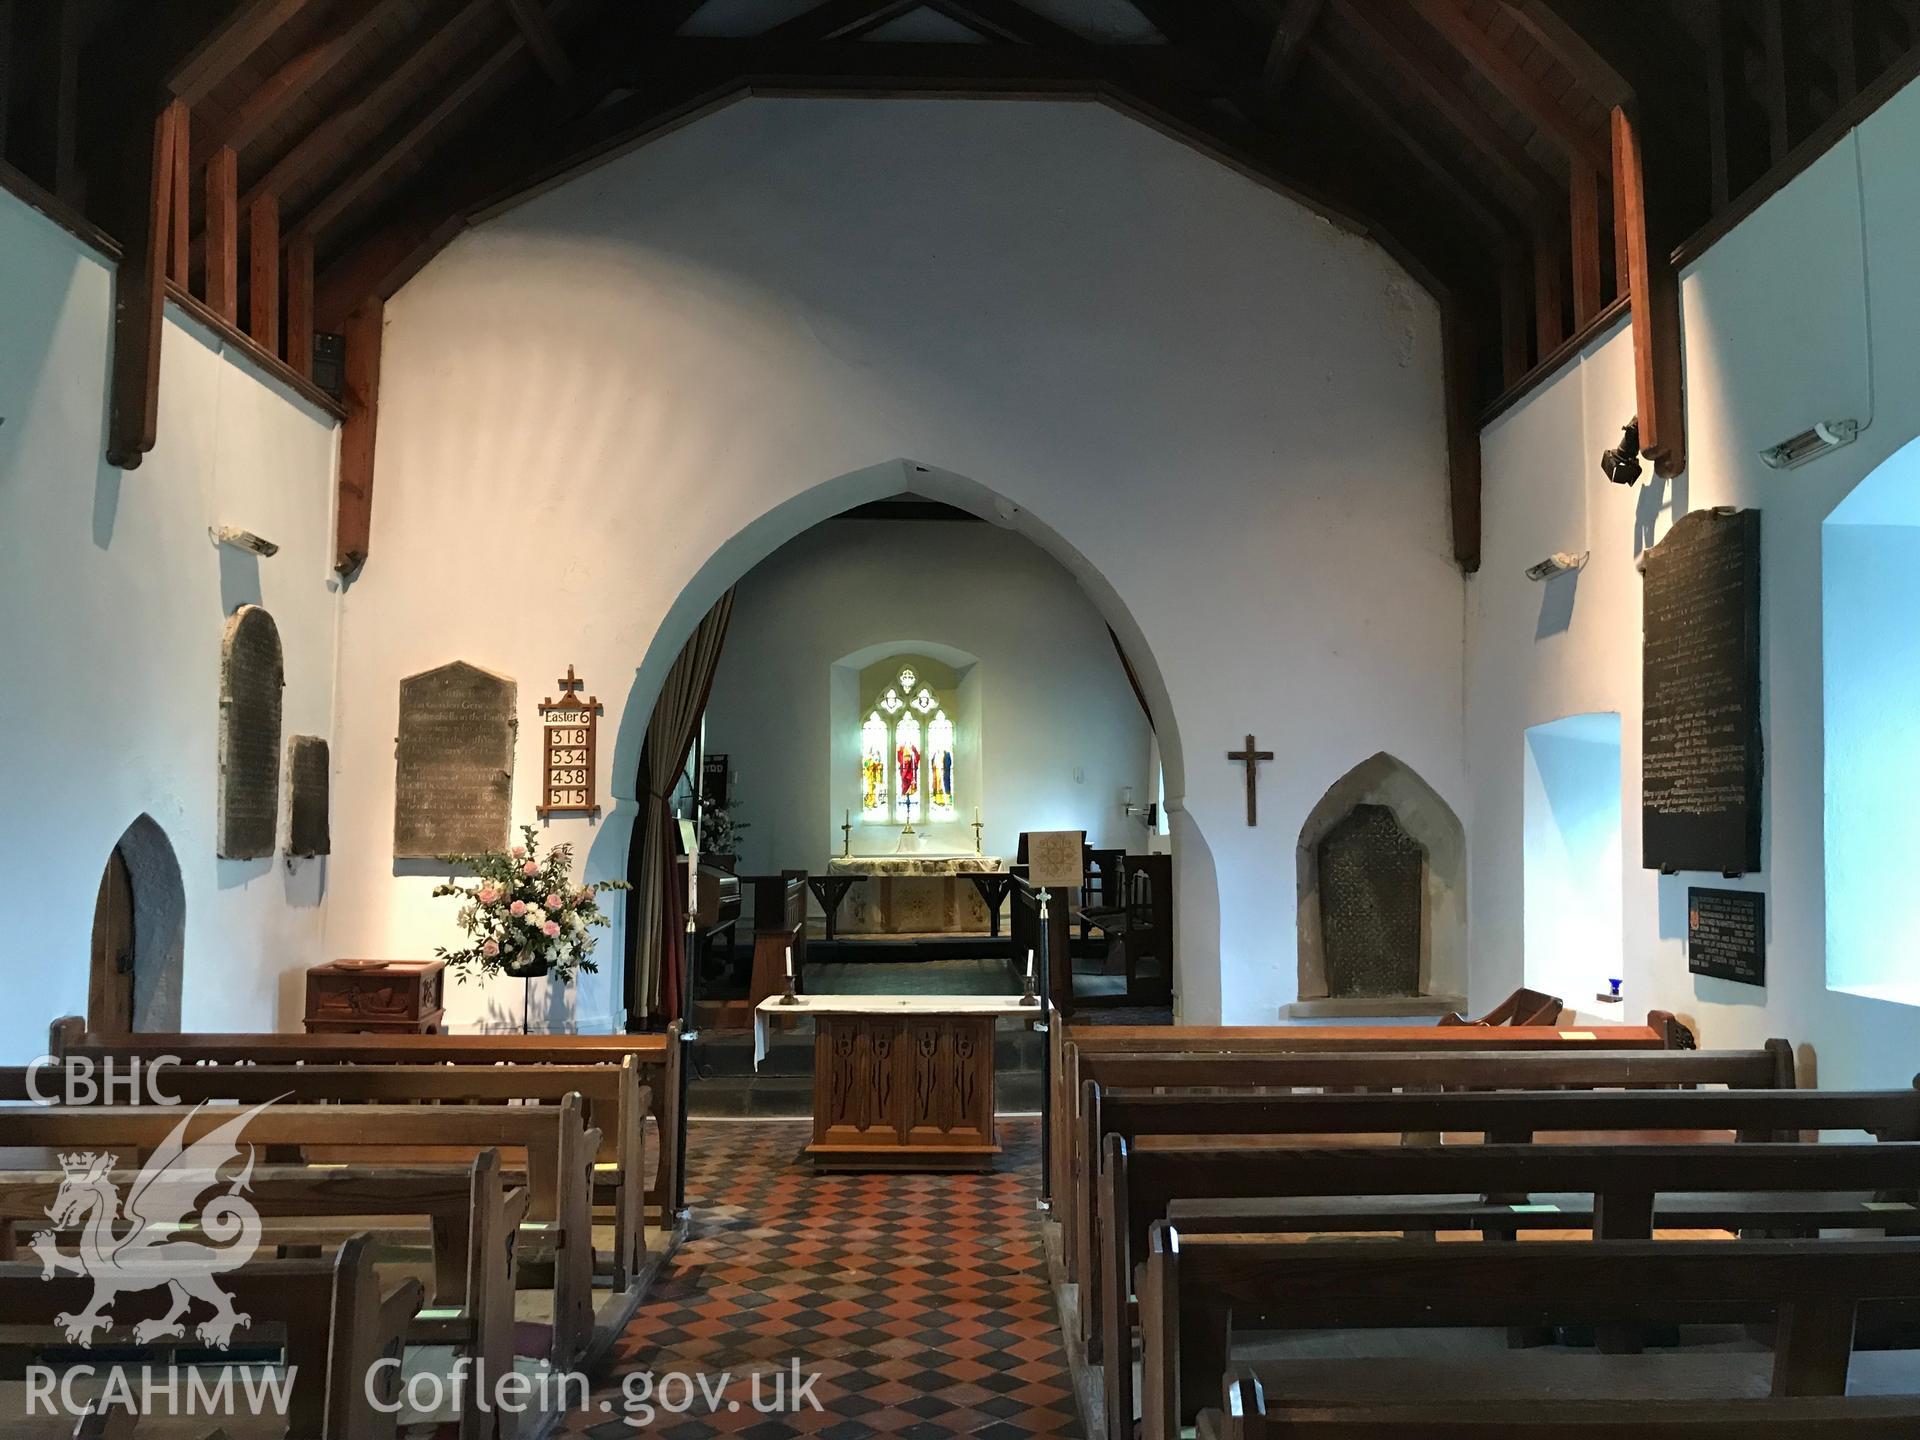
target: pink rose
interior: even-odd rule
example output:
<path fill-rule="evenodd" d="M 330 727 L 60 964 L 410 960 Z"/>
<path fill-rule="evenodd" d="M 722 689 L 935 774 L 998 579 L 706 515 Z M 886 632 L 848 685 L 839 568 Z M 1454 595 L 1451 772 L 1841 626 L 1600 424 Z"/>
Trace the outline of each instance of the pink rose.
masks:
<path fill-rule="evenodd" d="M 516 917 L 524 915 L 526 911 L 527 907 L 524 901 L 518 900 L 514 900 L 509 907 L 510 914 Z"/>
<path fill-rule="evenodd" d="M 513 846 L 510 852 L 511 856 L 516 860 L 525 858 L 527 852 L 524 846 Z"/>
<path fill-rule="evenodd" d="M 597 893 L 595 887 L 585 886 L 578 891 L 576 898 L 577 903 L 584 903 L 593 899 Z"/>
<path fill-rule="evenodd" d="M 537 863 L 531 860 L 527 860 L 521 868 L 523 875 L 529 877 L 536 876 L 539 872 L 539 867 Z"/>
<path fill-rule="evenodd" d="M 551 920 L 547 920 L 542 927 L 543 933 L 550 938 L 557 937 L 560 932 L 560 927 L 557 921 Z"/>
<path fill-rule="evenodd" d="M 500 896 L 499 890 L 491 886 L 485 886 L 479 892 L 478 898 L 481 904 L 489 905 L 496 903 Z"/>
<path fill-rule="evenodd" d="M 563 902 L 561 896 L 556 893 L 549 893 L 545 899 L 545 907 L 550 911 L 556 911 L 562 908 Z"/>
<path fill-rule="evenodd" d="M 483 943 L 481 950 L 482 954 L 490 958 L 497 957 L 500 952 L 500 946 L 496 940 L 489 939 Z"/>

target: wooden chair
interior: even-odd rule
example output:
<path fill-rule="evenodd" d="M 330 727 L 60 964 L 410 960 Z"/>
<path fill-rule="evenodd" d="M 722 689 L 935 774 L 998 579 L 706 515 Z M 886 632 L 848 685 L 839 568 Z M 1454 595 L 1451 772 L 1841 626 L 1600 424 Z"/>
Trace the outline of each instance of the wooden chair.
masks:
<path fill-rule="evenodd" d="M 1478 1019 L 1470 1020 L 1457 1013 L 1447 1014 L 1436 1023 L 1442 1027 L 1465 1026 L 1489 1027 L 1535 1025 L 1555 1025 L 1565 1006 L 1561 998 L 1523 987 L 1516 990 Z"/>

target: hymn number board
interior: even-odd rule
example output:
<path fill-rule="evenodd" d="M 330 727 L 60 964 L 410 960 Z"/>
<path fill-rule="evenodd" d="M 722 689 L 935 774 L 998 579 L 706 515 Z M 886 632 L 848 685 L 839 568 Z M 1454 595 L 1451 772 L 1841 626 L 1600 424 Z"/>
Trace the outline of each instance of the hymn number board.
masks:
<path fill-rule="evenodd" d="M 594 799 L 597 719 L 603 708 L 595 697 L 580 698 L 582 684 L 571 665 L 561 682 L 562 692 L 558 700 L 543 700 L 538 707 L 544 734 L 544 801 L 536 810 L 543 820 L 556 813 L 575 812 L 597 817 L 601 808 Z"/>

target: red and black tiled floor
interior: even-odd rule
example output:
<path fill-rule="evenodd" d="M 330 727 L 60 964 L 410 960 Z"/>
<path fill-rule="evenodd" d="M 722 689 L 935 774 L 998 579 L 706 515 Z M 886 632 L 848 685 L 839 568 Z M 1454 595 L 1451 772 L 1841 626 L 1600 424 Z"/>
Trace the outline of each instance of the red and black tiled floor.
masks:
<path fill-rule="evenodd" d="M 797 1157 L 808 1126 L 782 1122 L 693 1121 L 688 1146 L 692 1231 L 640 1308 L 588 1410 L 568 1416 L 562 1433 L 595 1438 L 655 1434 L 677 1440 L 736 1434 L 767 1440 L 814 1434 L 833 1440 L 966 1436 L 1011 1440 L 1079 1436 L 1069 1370 L 1052 1303 L 1036 1214 L 1038 1127 L 1031 1119 L 1000 1122 L 1004 1150 L 996 1174 L 951 1176 L 900 1174 L 814 1176 Z M 795 1361 L 821 1406 L 772 1415 L 755 1409 L 749 1375 L 791 1374 Z M 700 1375 L 716 1386 L 724 1372 L 732 1379 L 715 1413 L 697 1388 Z M 693 1402 L 677 1411 L 622 1409 L 636 1391 L 652 1401 Z M 775 1393 L 763 1378 L 762 1403 Z"/>

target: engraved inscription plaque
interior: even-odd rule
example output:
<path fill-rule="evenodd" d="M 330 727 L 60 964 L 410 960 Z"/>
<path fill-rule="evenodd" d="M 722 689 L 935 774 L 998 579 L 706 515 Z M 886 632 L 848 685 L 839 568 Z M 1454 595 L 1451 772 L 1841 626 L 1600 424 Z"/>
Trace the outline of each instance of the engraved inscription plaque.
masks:
<path fill-rule="evenodd" d="M 444 855 L 505 848 L 509 834 L 516 703 L 516 683 L 460 661 L 402 679 L 396 759 L 395 859 L 433 859 Z"/>
<path fill-rule="evenodd" d="M 330 851 L 330 763 L 328 742 L 319 736 L 294 735 L 288 744 L 289 800 L 289 832 L 287 855 L 294 857 L 326 856 Z"/>
<path fill-rule="evenodd" d="M 1690 973 L 1765 986 L 1765 895 L 1761 892 L 1692 888 L 1688 892 L 1688 965 Z"/>
<path fill-rule="evenodd" d="M 1362 804 L 1330 830 L 1319 846 L 1319 880 L 1329 996 L 1416 996 L 1420 989 L 1426 862 L 1425 850 L 1407 833 L 1389 807 Z"/>
<path fill-rule="evenodd" d="M 1761 868 L 1761 743 L 1759 707 L 1760 512 L 1716 510 L 1685 515 L 1646 559 L 1644 596 L 1643 773 L 1642 777 L 1643 865 L 1652 869 L 1748 873 Z"/>
<path fill-rule="evenodd" d="M 223 639 L 220 700 L 217 855 L 221 858 L 248 859 L 270 856 L 276 851 L 284 668 L 280 637 L 271 615 L 261 607 L 243 604 L 228 620 Z"/>

